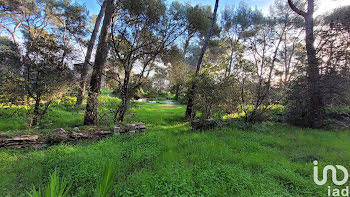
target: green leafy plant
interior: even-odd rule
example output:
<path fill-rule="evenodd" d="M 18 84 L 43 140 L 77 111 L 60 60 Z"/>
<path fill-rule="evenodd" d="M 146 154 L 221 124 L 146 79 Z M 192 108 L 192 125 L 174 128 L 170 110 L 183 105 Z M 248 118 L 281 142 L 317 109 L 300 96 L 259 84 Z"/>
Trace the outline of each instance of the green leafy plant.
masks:
<path fill-rule="evenodd" d="M 96 187 L 95 197 L 106 197 L 110 196 L 113 186 L 114 179 L 116 174 L 112 164 L 110 161 L 106 166 L 105 165 L 104 172 L 102 178 L 99 179 L 97 183 L 97 189 Z"/>
<path fill-rule="evenodd" d="M 31 197 L 64 197 L 68 196 L 69 191 L 71 187 L 71 184 L 68 184 L 64 179 L 60 179 L 55 168 L 55 171 L 51 174 L 50 175 L 50 180 L 48 184 L 44 190 L 43 189 L 44 193 L 40 192 L 42 191 L 40 187 L 39 187 L 37 191 L 34 185 L 33 185 L 31 193 L 29 193 L 27 194 Z"/>

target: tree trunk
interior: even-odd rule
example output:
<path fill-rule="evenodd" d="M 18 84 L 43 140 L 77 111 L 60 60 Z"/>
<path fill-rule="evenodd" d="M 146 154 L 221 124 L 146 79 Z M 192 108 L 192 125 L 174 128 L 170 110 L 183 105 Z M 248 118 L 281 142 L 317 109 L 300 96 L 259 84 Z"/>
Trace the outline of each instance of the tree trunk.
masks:
<path fill-rule="evenodd" d="M 35 100 L 34 111 L 34 117 L 33 117 L 31 126 L 37 126 L 38 122 L 38 119 L 40 115 L 39 109 L 40 105 L 40 101 L 41 99 L 39 94 Z"/>
<path fill-rule="evenodd" d="M 130 97 L 129 83 L 130 79 L 131 70 L 125 70 L 125 75 L 123 84 L 121 92 L 122 101 L 120 105 L 119 105 L 115 115 L 114 121 L 116 124 L 117 120 L 119 122 L 123 122 L 124 120 L 125 114 L 127 110 Z M 127 66 L 124 66 L 124 68 L 127 68 Z"/>
<path fill-rule="evenodd" d="M 178 83 L 175 88 L 175 98 L 174 98 L 177 102 L 179 98 L 180 85 Z"/>
<path fill-rule="evenodd" d="M 203 58 L 205 52 L 212 33 L 213 28 L 215 24 L 217 11 L 218 9 L 219 0 L 216 0 L 216 1 L 212 18 L 210 28 L 208 32 L 203 46 L 200 54 L 196 69 L 195 78 L 196 78 L 200 70 L 200 68 Z M 193 111 L 194 100 L 195 94 L 196 84 L 196 80 L 194 79 L 192 83 L 192 85 L 188 93 L 188 99 L 186 111 L 185 115 L 185 119 L 188 120 L 192 119 Z"/>
<path fill-rule="evenodd" d="M 235 46 L 234 45 L 232 40 L 231 42 L 231 49 L 230 58 L 229 65 L 226 77 L 229 77 L 231 74 L 231 72 L 233 60 L 234 51 L 233 51 Z"/>
<path fill-rule="evenodd" d="M 88 77 L 89 65 L 96 38 L 99 30 L 100 24 L 102 20 L 105 10 L 107 2 L 108 1 L 104 1 L 101 7 L 101 9 L 96 19 L 96 21 L 90 40 L 88 44 L 87 50 L 84 62 L 82 66 L 80 84 L 79 83 L 80 86 L 78 90 L 78 93 L 76 105 L 82 105 L 85 93 L 87 77 Z"/>
<path fill-rule="evenodd" d="M 291 0 L 288 0 L 289 5 L 293 11 L 300 15 L 304 17 L 305 23 L 306 35 L 305 39 L 306 45 L 308 66 L 307 71 L 308 77 L 309 107 L 307 117 L 307 122 L 309 127 L 316 127 L 318 122 L 323 119 L 325 115 L 325 111 L 322 93 L 320 83 L 320 78 L 318 61 L 316 55 L 316 51 L 314 45 L 314 29 L 313 31 L 314 25 L 313 17 L 314 9 L 314 0 L 308 0 L 307 13 L 297 8 L 296 7 Z"/>
<path fill-rule="evenodd" d="M 90 82 L 90 88 L 88 96 L 86 109 L 84 119 L 84 125 L 97 125 L 97 116 L 98 98 L 97 98 L 100 93 L 101 86 L 102 74 L 104 70 L 107 57 L 108 53 L 108 34 L 111 23 L 111 19 L 113 15 L 114 11 L 114 0 L 107 0 L 106 6 L 105 15 L 102 26 L 95 58 L 95 62 L 94 64 L 93 71 Z"/>
<path fill-rule="evenodd" d="M 123 97 L 122 100 L 122 102 L 118 108 L 118 118 L 116 120 L 119 122 L 123 122 L 125 117 L 125 116 L 128 106 L 129 99 L 125 97 Z"/>
<path fill-rule="evenodd" d="M 183 53 L 184 57 L 185 57 L 189 46 L 190 40 L 191 39 L 193 34 L 191 33 L 190 32 L 185 42 L 184 49 L 184 53 L 183 51 L 184 55 Z"/>
<path fill-rule="evenodd" d="M 310 99 L 308 116 L 309 127 L 315 127 L 316 122 L 324 118 L 325 112 L 322 93 L 320 83 L 320 78 L 318 61 L 316 57 L 316 51 L 314 45 L 313 23 L 313 19 L 312 15 L 308 15 L 305 19 L 306 31 L 306 47 L 307 53 L 308 69 L 307 67 L 308 80 Z"/>

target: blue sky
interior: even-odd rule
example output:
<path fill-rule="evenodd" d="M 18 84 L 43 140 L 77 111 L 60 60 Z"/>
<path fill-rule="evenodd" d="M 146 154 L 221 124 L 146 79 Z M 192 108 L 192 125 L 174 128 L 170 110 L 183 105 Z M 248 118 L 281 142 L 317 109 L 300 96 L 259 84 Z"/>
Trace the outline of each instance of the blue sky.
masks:
<path fill-rule="evenodd" d="M 237 5 L 242 1 L 249 5 L 250 6 L 256 8 L 261 9 L 264 13 L 268 11 L 269 7 L 273 2 L 275 0 L 220 0 L 219 3 L 219 11 L 224 10 L 225 7 L 228 6 L 230 7 L 234 5 Z M 316 0 L 316 5 L 317 3 L 315 15 L 317 15 L 330 11 L 335 8 L 342 6 L 345 6 L 350 5 L 350 0 Z M 85 4 L 87 8 L 90 11 L 90 15 L 96 14 L 99 12 L 100 6 L 97 2 L 97 0 L 74 0 L 80 4 Z M 214 8 L 215 0 L 179 0 L 177 1 L 183 2 L 187 2 L 193 5 L 199 4 L 204 5 L 210 5 Z M 165 0 L 168 4 L 177 0 Z"/>
<path fill-rule="evenodd" d="M 85 4 L 87 8 L 90 12 L 90 14 L 97 14 L 99 11 L 100 6 L 99 5 L 96 0 L 75 0 L 81 4 Z M 249 5 L 253 7 L 257 6 L 260 9 L 267 9 L 273 0 L 245 0 L 244 2 Z M 199 4 L 204 5 L 210 5 L 214 8 L 215 0 L 178 0 L 181 2 L 187 2 L 193 5 Z M 230 7 L 234 5 L 238 5 L 241 0 L 220 0 L 219 3 L 219 10 L 223 10 L 225 6 L 229 6 Z M 167 4 L 177 0 L 166 0 Z"/>

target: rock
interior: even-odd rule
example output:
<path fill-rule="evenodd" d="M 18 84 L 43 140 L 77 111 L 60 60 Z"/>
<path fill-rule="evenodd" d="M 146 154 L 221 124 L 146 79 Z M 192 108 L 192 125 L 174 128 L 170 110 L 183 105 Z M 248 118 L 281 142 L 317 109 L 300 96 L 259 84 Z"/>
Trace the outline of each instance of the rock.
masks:
<path fill-rule="evenodd" d="M 120 130 L 120 134 L 127 133 L 128 131 L 129 130 L 125 128 L 121 128 Z"/>
<path fill-rule="evenodd" d="M 127 133 L 140 133 L 145 132 L 146 126 L 144 123 L 134 123 L 136 124 L 131 124 L 127 125 L 119 124 L 114 128 L 114 134 L 117 135 Z"/>
<path fill-rule="evenodd" d="M 95 134 L 100 135 L 110 135 L 114 133 L 114 131 L 96 131 Z"/>
<path fill-rule="evenodd" d="M 66 132 L 63 128 L 58 128 L 52 131 L 56 133 L 62 134 Z"/>
<path fill-rule="evenodd" d="M 70 139 L 78 140 L 81 139 L 87 139 L 91 138 L 89 134 L 88 133 L 84 133 L 72 132 L 70 136 Z"/>
<path fill-rule="evenodd" d="M 56 131 L 54 130 L 53 132 L 48 134 L 45 138 L 44 140 L 46 144 L 51 145 L 55 145 L 61 143 L 63 141 L 68 141 L 70 134 L 69 136 L 69 132 Z"/>
<path fill-rule="evenodd" d="M 115 127 L 114 130 L 114 135 L 120 135 L 120 127 Z"/>
<path fill-rule="evenodd" d="M 11 138 L 2 138 L 0 141 L 0 147 L 13 148 L 21 148 L 32 147 L 37 144 L 41 144 L 41 142 L 39 140 L 40 136 L 38 135 L 21 135 Z"/>
<path fill-rule="evenodd" d="M 73 130 L 73 132 L 79 132 L 80 131 L 79 127 L 74 127 Z"/>
<path fill-rule="evenodd" d="M 39 139 L 39 135 L 20 135 L 22 136 L 17 136 L 13 138 L 7 139 L 7 141 L 35 141 Z"/>
<path fill-rule="evenodd" d="M 146 125 L 143 123 L 137 123 L 135 127 L 137 129 L 146 129 Z"/>
<path fill-rule="evenodd" d="M 129 133 L 131 134 L 135 134 L 137 132 L 134 130 L 130 130 Z"/>
<path fill-rule="evenodd" d="M 145 132 L 146 126 L 144 123 L 138 123 L 134 124 L 126 125 L 121 125 L 117 126 L 111 131 L 105 131 L 98 128 L 94 128 L 93 130 L 76 132 L 66 131 L 62 128 L 57 128 L 47 135 L 35 135 L 31 134 L 25 135 L 21 135 L 14 137 L 8 137 L 4 135 L 0 135 L 0 147 L 9 148 L 29 148 L 27 147 L 42 148 L 51 145 L 55 145 L 64 142 L 71 142 L 75 143 L 80 140 L 89 139 L 93 139 L 97 140 L 108 137 L 108 136 L 117 135 L 124 133 L 128 133 L 133 134 L 138 133 Z M 75 127 L 73 130 L 77 130 Z"/>
<path fill-rule="evenodd" d="M 48 138 L 50 138 L 50 140 L 59 141 L 63 141 L 69 138 L 70 134 L 71 133 L 66 131 L 62 128 L 58 128 L 54 130 L 49 134 Z"/>
<path fill-rule="evenodd" d="M 144 133 L 146 129 L 146 125 L 143 123 L 137 123 L 135 126 L 135 128 L 136 132 L 140 133 Z"/>
<path fill-rule="evenodd" d="M 136 133 L 136 128 L 135 124 L 130 124 L 129 127 L 128 131 L 129 129 L 129 133 Z"/>

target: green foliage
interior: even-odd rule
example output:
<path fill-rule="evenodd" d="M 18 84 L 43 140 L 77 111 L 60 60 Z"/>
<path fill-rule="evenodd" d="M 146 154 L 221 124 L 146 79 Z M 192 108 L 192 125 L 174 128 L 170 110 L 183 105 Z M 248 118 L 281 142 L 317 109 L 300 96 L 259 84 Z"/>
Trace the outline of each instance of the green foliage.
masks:
<path fill-rule="evenodd" d="M 74 72 L 67 66 L 66 62 L 73 54 L 74 45 L 77 46 L 85 37 L 86 29 L 87 13 L 83 6 L 75 4 L 71 1 L 59 1 L 53 0 L 45 1 L 14 1 L 2 0 L 0 4 L 1 13 L 0 18 L 4 23 L 2 25 L 7 32 L 11 37 L 12 41 L 7 41 L 2 38 L 0 40 L 0 58 L 1 62 L 0 77 L 1 83 L 7 84 L 1 89 L 1 97 L 5 97 L 5 102 L 17 103 L 19 101 L 24 101 L 25 96 L 30 100 L 34 100 L 35 104 L 31 113 L 31 122 L 35 127 L 41 119 L 46 113 L 49 106 L 53 100 L 59 98 L 62 93 L 71 82 L 74 81 Z M 17 41 L 15 37 L 21 37 L 21 42 Z M 7 47 L 1 46 L 5 43 Z"/>
<path fill-rule="evenodd" d="M 213 129 L 206 132 L 189 132 L 190 128 L 188 124 L 183 122 L 183 116 L 186 106 L 178 105 L 172 105 L 139 103 L 137 107 L 130 109 L 136 115 L 127 117 L 127 122 L 144 122 L 147 126 L 147 131 L 145 135 L 127 135 L 115 136 L 95 142 L 81 142 L 74 146 L 62 144 L 41 150 L 0 150 L 0 196 L 24 196 L 24 191 L 30 190 L 33 182 L 39 185 L 49 183 L 47 175 L 55 167 L 65 179 L 67 183 L 72 183 L 70 194 L 76 196 L 94 196 L 97 187 L 103 188 L 111 188 L 113 196 L 253 196 L 271 196 L 275 195 L 292 196 L 322 196 L 327 193 L 327 188 L 316 186 L 310 178 L 313 172 L 312 159 L 318 159 L 321 164 L 340 163 L 345 166 L 350 165 L 350 153 L 349 148 L 350 136 L 348 131 L 331 132 L 321 130 L 303 129 L 281 124 L 267 122 L 255 124 L 237 121 L 231 126 L 218 129 Z M 71 112 L 61 105 L 56 103 L 52 108 L 61 110 L 54 113 L 60 114 L 64 117 Z M 113 171 L 108 166 L 103 170 L 100 165 L 113 163 Z M 277 111 L 282 110 L 280 106 L 272 106 Z M 81 124 L 81 120 L 76 120 L 74 124 Z M 114 177 L 110 174 L 112 171 L 116 173 Z M 100 100 L 110 99 L 107 97 Z"/>
<path fill-rule="evenodd" d="M 224 30 L 226 31 L 230 31 L 230 29 L 235 29 L 235 31 L 239 31 L 240 36 L 249 36 L 249 34 L 253 33 L 252 27 L 257 24 L 261 23 L 263 20 L 263 15 L 260 10 L 256 9 L 253 9 L 247 6 L 244 1 L 241 1 L 236 9 L 228 8 L 225 9 L 222 16 L 224 24 Z"/>
<path fill-rule="evenodd" d="M 211 118 L 212 115 L 216 112 L 220 110 L 220 105 L 222 102 L 222 92 L 221 92 L 224 88 L 223 89 L 221 82 L 217 83 L 215 79 L 212 77 L 207 74 L 209 73 L 203 73 L 199 75 L 197 79 L 194 79 L 197 87 L 196 91 L 197 91 L 196 97 L 195 108 L 197 110 L 202 113 L 201 118 L 206 119 Z"/>
<path fill-rule="evenodd" d="M 84 107 L 75 106 L 75 102 L 76 98 L 66 96 L 60 100 L 53 102 L 45 115 L 41 119 L 38 124 L 38 128 L 42 129 L 69 128 L 77 127 L 82 125 L 84 116 Z M 11 132 L 15 131 L 18 132 L 21 130 L 26 129 L 30 127 L 28 120 L 28 116 L 30 115 L 31 106 L 8 106 L 2 105 L 0 108 L 0 131 Z M 120 101 L 118 98 L 104 95 L 99 96 L 100 105 L 99 112 L 100 126 L 109 128 L 113 127 L 113 112 L 109 109 L 114 109 L 115 107 Z"/>
<path fill-rule="evenodd" d="M 20 64 L 20 59 L 18 50 L 14 42 L 9 39 L 8 37 L 4 36 L 0 36 L 0 65 L 2 66 L 0 70 L 1 71 L 7 70 L 7 69 L 12 71 L 19 68 Z"/>
<path fill-rule="evenodd" d="M 98 197 L 106 197 L 110 196 L 111 192 L 112 192 L 114 180 L 116 173 L 115 169 L 113 168 L 113 164 L 110 162 L 105 166 L 103 176 L 101 176 L 101 177 L 97 183 L 97 186 L 95 196 Z"/>
<path fill-rule="evenodd" d="M 127 10 L 131 15 L 132 16 L 139 16 L 144 15 L 148 18 L 153 21 L 158 21 L 161 16 L 165 13 L 166 8 L 165 4 L 163 0 L 127 0 L 122 2 L 122 9 Z"/>
<path fill-rule="evenodd" d="M 349 14 L 350 6 L 343 6 L 345 7 L 340 7 L 336 9 L 331 13 L 327 16 L 325 18 L 325 22 L 328 23 L 338 23 L 344 26 L 345 27 L 349 27 L 350 25 L 349 20 L 346 19 L 349 18 L 350 15 Z"/>
<path fill-rule="evenodd" d="M 58 174 L 57 173 L 56 168 L 55 171 L 51 174 L 50 175 L 50 179 L 48 184 L 42 191 L 40 187 L 39 188 L 37 191 L 34 185 L 33 186 L 31 193 L 29 193 L 27 194 L 31 197 L 64 197 L 68 196 L 71 187 L 64 179 L 60 179 Z M 43 194 L 42 192 L 43 190 Z"/>
<path fill-rule="evenodd" d="M 0 131 L 17 130 L 25 129 L 27 124 L 27 121 L 25 117 L 27 116 L 27 111 L 29 108 L 25 106 L 0 106 Z"/>
<path fill-rule="evenodd" d="M 230 113 L 236 110 L 238 105 L 236 91 L 237 90 L 233 80 L 230 78 L 223 78 L 215 77 L 215 74 L 213 74 L 213 71 L 209 71 L 210 67 L 209 65 L 195 80 L 196 88 L 195 109 L 201 113 L 201 118 L 205 119 L 212 118 L 219 113 L 221 118 L 225 113 Z"/>
<path fill-rule="evenodd" d="M 185 39 L 191 39 L 195 34 L 199 34 L 200 37 L 204 37 L 206 34 L 209 28 L 210 24 L 210 19 L 212 15 L 212 8 L 209 6 L 198 5 L 192 6 L 188 4 L 181 4 L 180 2 L 176 1 L 171 4 L 171 13 L 175 18 L 179 20 L 179 22 L 187 27 L 187 38 Z M 220 31 L 218 25 L 215 24 L 214 29 L 213 35 L 218 35 Z"/>
<path fill-rule="evenodd" d="M 9 38 L 4 36 L 0 36 L 0 85 L 1 83 L 0 90 L 1 94 L 0 95 L 0 103 L 15 103 L 23 97 L 24 93 L 21 87 L 13 85 L 23 82 L 23 78 L 18 76 L 18 71 L 20 67 L 20 59 L 18 50 L 15 44 Z"/>
<path fill-rule="evenodd" d="M 111 95 L 113 92 L 113 90 L 106 88 L 101 88 L 101 94 L 104 95 Z"/>

